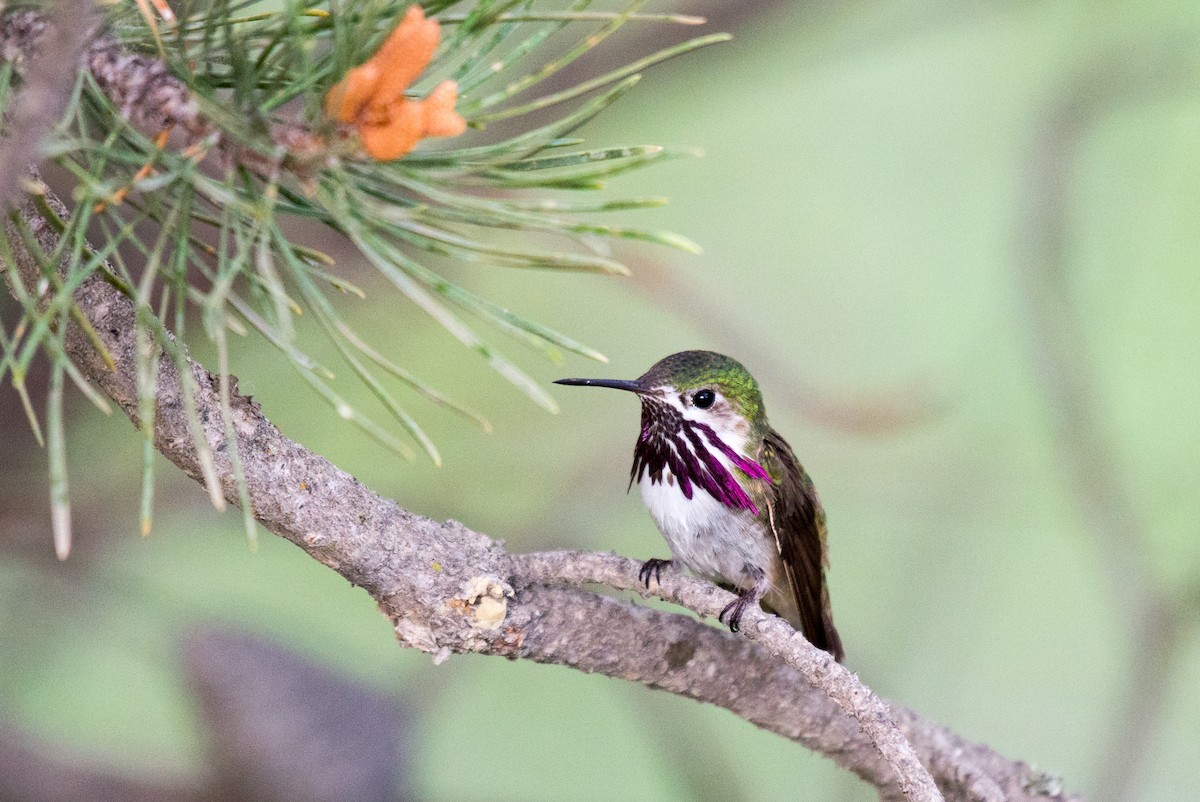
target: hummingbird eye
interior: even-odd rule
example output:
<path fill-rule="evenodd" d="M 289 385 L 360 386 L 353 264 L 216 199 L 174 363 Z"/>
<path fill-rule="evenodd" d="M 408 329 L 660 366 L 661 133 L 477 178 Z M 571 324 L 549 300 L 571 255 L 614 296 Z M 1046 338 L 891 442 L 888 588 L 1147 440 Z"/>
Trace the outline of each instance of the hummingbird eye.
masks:
<path fill-rule="evenodd" d="M 692 399 L 693 406 L 702 409 L 706 409 L 712 406 L 716 399 L 715 393 L 709 389 L 702 389 L 695 393 Z"/>

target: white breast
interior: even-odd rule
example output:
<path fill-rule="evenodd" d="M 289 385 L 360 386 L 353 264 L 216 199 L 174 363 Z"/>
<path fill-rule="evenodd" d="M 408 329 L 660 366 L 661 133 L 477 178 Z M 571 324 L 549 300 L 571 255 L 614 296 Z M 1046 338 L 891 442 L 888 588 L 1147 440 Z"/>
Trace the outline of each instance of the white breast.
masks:
<path fill-rule="evenodd" d="M 753 514 L 746 510 L 731 510 L 720 503 L 701 487 L 694 486 L 691 500 L 685 496 L 669 470 L 664 470 L 663 481 L 653 484 L 645 474 L 639 482 L 641 495 L 659 529 L 666 540 L 675 558 L 697 574 L 713 580 L 744 586 L 749 583 L 747 565 L 755 566 L 770 576 L 774 575 L 774 565 L 778 557 L 773 542 L 760 527 Z"/>

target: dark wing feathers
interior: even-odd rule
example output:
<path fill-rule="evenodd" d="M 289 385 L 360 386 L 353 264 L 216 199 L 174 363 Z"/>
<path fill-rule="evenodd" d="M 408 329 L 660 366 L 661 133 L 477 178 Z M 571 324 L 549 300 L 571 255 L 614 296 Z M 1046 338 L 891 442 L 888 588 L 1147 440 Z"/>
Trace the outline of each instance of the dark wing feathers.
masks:
<path fill-rule="evenodd" d="M 761 462 L 775 479 L 768 490 L 768 516 L 797 607 L 800 629 L 814 645 L 829 652 L 841 663 L 844 656 L 841 640 L 833 623 L 828 590 L 824 576 L 827 562 L 825 515 L 810 478 L 796 459 L 789 445 L 775 432 L 769 429 L 765 437 Z"/>

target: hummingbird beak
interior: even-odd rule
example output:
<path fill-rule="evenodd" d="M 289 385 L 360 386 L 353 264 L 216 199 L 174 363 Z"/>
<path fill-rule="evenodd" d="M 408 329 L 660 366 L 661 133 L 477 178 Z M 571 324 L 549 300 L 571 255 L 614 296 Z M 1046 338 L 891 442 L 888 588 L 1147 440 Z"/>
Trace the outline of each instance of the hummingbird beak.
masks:
<path fill-rule="evenodd" d="M 555 384 L 575 386 L 604 387 L 623 390 L 641 394 L 646 390 L 637 380 L 598 379 L 574 378 L 555 380 Z"/>

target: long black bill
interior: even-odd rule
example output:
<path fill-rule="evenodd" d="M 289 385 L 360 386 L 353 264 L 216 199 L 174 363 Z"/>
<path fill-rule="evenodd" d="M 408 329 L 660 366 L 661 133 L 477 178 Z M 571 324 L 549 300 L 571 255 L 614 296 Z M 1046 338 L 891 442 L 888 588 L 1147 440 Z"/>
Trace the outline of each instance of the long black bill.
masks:
<path fill-rule="evenodd" d="M 643 386 L 637 380 L 570 378 L 557 380 L 553 383 L 561 385 L 603 387 L 624 390 L 636 393 L 643 393 Z"/>

